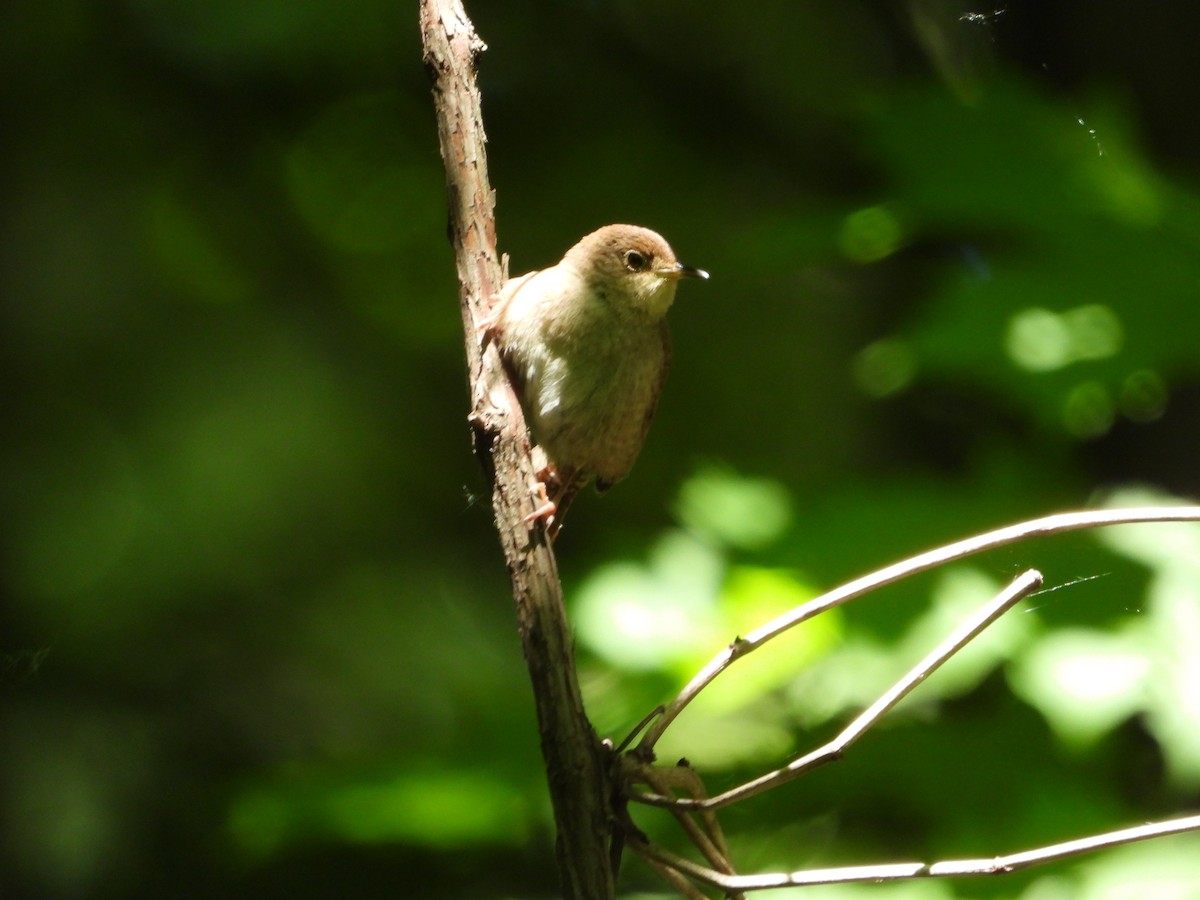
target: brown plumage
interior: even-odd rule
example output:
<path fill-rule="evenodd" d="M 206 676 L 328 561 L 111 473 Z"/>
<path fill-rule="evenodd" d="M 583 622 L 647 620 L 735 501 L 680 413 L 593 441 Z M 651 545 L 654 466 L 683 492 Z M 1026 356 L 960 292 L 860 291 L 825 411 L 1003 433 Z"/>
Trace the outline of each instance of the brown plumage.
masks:
<path fill-rule="evenodd" d="M 487 325 L 517 382 L 525 414 L 535 441 L 544 502 L 530 518 L 546 518 L 550 536 L 556 535 L 571 499 L 592 478 L 601 491 L 627 476 L 645 440 L 669 364 L 670 348 L 665 315 L 673 300 L 678 279 L 685 277 L 707 278 L 707 272 L 681 265 L 665 240 L 652 230 L 630 225 L 608 225 L 582 238 L 555 266 L 510 279 L 503 285 Z"/>

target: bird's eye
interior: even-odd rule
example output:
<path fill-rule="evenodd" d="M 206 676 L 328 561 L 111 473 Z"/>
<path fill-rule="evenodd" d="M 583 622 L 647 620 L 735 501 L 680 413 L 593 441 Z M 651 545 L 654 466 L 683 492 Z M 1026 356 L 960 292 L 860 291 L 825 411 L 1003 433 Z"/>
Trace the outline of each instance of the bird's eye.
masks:
<path fill-rule="evenodd" d="M 624 255 L 624 261 L 627 268 L 631 271 L 637 272 L 645 270 L 649 264 L 649 260 L 647 256 L 636 250 L 627 250 Z"/>

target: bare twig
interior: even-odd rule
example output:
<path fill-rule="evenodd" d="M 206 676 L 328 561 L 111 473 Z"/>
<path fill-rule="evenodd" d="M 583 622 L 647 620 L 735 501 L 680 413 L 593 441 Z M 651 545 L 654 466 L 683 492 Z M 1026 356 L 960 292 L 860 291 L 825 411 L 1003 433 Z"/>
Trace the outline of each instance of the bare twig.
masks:
<path fill-rule="evenodd" d="M 951 860 L 930 864 L 919 862 L 803 870 L 795 872 L 754 875 L 730 875 L 708 868 L 644 842 L 630 841 L 630 847 L 639 855 L 683 874 L 697 882 L 729 892 L 746 892 L 787 887 L 842 883 L 892 881 L 924 877 L 945 877 L 1001 874 L 1097 850 L 1168 835 L 1200 830 L 1200 815 L 1127 828 L 994 858 Z"/>
<path fill-rule="evenodd" d="M 676 806 L 671 809 L 693 845 L 697 847 L 713 867 L 726 874 L 734 873 L 727 844 L 722 830 L 714 813 L 706 808 L 699 809 L 700 824 L 696 823 L 684 807 Z M 645 767 L 638 772 L 638 777 L 642 779 L 661 796 L 671 796 L 670 792 L 677 788 L 683 790 L 689 798 L 703 800 L 707 796 L 701 779 L 686 761 L 682 761 L 675 767 Z"/>
<path fill-rule="evenodd" d="M 708 861 L 708 867 L 678 856 L 648 842 L 640 832 L 632 832 L 628 846 L 660 872 L 671 871 L 696 883 L 723 890 L 727 895 L 767 889 L 835 883 L 888 881 L 917 878 L 1000 874 L 1114 846 L 1182 832 L 1200 831 L 1200 814 L 1120 829 L 997 857 L 817 869 L 746 876 L 734 873 L 723 846 L 718 854 L 708 840 L 696 840 L 694 826 L 689 833 Z M 687 798 L 671 794 L 672 783 L 655 776 L 674 771 L 670 768 L 652 766 L 652 758 L 634 750 L 621 759 L 627 799 L 670 809 L 678 819 L 683 811 L 707 813 L 789 781 L 821 765 L 841 758 L 847 749 L 928 676 L 1021 599 L 1035 592 L 1043 582 L 1040 573 L 1030 569 L 978 610 L 828 743 L 776 770 L 710 798 L 704 798 L 702 787 Z M 862 592 L 862 584 L 886 584 L 906 574 L 1025 537 L 1097 525 L 1151 521 L 1192 520 L 1200 517 L 1200 507 L 1184 507 L 1109 511 L 1055 516 L 993 532 L 909 559 L 802 606 L 753 633 L 747 640 L 755 647 L 807 617 L 832 606 Z M 639 793 L 629 789 L 639 783 L 648 785 L 658 793 Z M 720 827 L 706 821 L 706 834 L 720 835 Z M 841 595 L 852 588 L 858 592 Z"/>
<path fill-rule="evenodd" d="M 1036 591 L 1042 585 L 1042 575 L 1035 570 L 1028 570 L 1013 581 L 1006 589 L 980 608 L 831 741 L 783 767 L 707 799 L 683 798 L 661 794 L 631 793 L 630 799 L 649 804 L 679 810 L 717 809 L 798 777 L 824 764 L 840 759 L 845 751 L 902 699 L 946 661 L 1021 599 Z"/>
<path fill-rule="evenodd" d="M 482 345 L 478 324 L 487 318 L 487 301 L 500 288 L 502 275 L 496 251 L 493 192 L 488 181 L 480 96 L 476 85 L 474 62 L 484 48 L 459 0 L 422 0 L 420 14 L 425 62 L 432 76 L 434 101 L 449 198 L 449 232 L 455 250 L 473 409 L 470 416 L 477 455 L 493 483 L 493 504 L 498 534 L 509 570 L 525 657 L 534 691 L 541 741 L 558 833 L 558 856 L 565 897 L 606 900 L 614 895 L 614 877 L 607 858 L 613 820 L 609 811 L 609 759 L 585 715 L 577 680 L 573 649 L 554 557 L 539 525 L 529 528 L 523 520 L 534 508 L 532 487 L 536 482 L 523 415 L 494 347 Z"/>
<path fill-rule="evenodd" d="M 912 557 L 852 581 L 790 611 L 734 642 L 710 661 L 648 727 L 633 752 L 643 759 L 652 759 L 654 745 L 682 710 L 717 676 L 736 661 L 785 631 L 827 610 L 906 577 L 985 551 L 1030 538 L 1102 526 L 1145 522 L 1200 521 L 1200 506 L 1179 506 L 1087 511 L 1058 514 L 1020 523 L 959 541 Z"/>
<path fill-rule="evenodd" d="M 682 874 L 680 869 L 669 862 L 645 851 L 645 845 L 635 843 L 631 845 L 640 856 L 666 881 L 680 893 L 687 900 L 707 900 L 707 896 L 697 888 Z"/>
<path fill-rule="evenodd" d="M 968 859 L 944 861 L 930 865 L 928 875 L 936 877 L 984 874 L 999 874 L 1102 849 L 1168 835 L 1200 830 L 1200 814 L 1177 819 L 1131 827 L 989 859 Z"/>
<path fill-rule="evenodd" d="M 921 876 L 927 867 L 922 863 L 904 863 L 806 870 L 790 873 L 773 873 L 757 875 L 728 875 L 703 866 L 646 842 L 630 841 L 630 848 L 639 855 L 660 865 L 686 875 L 695 881 L 730 892 L 738 891 L 745 892 L 795 886 L 810 886 L 823 884 L 900 880 Z"/>

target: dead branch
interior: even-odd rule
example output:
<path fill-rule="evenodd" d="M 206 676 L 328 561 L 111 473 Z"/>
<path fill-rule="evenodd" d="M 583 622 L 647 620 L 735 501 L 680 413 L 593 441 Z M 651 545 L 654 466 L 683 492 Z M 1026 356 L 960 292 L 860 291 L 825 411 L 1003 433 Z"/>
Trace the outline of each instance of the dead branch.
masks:
<path fill-rule="evenodd" d="M 796 872 L 755 875 L 730 875 L 700 865 L 645 842 L 631 841 L 630 848 L 659 867 L 685 875 L 695 881 L 730 893 L 827 884 L 894 881 L 926 877 L 945 877 L 1004 874 L 1021 869 L 1097 850 L 1164 836 L 1200 830 L 1200 815 L 1196 815 L 1122 829 L 1020 852 L 991 858 L 954 860 L 932 863 L 915 862 L 802 870 Z"/>
<path fill-rule="evenodd" d="M 892 881 L 925 877 L 971 876 L 1001 874 L 1106 848 L 1167 835 L 1200 830 L 1200 814 L 1125 828 L 996 857 L 830 868 L 743 876 L 733 870 L 720 828 L 712 811 L 787 782 L 823 764 L 841 759 L 845 751 L 926 678 L 1020 600 L 1038 589 L 1043 576 L 1031 569 L 966 619 L 916 666 L 898 680 L 834 739 L 783 767 L 708 799 L 698 776 L 688 767 L 683 781 L 676 777 L 677 767 L 659 767 L 631 752 L 621 759 L 627 799 L 670 809 L 709 864 L 701 865 L 653 845 L 637 828 L 629 829 L 629 848 L 677 886 L 681 879 L 720 889 L 730 897 L 752 891 L 836 883 Z M 702 816 L 703 830 L 685 816 L 697 813 Z M 676 797 L 671 791 L 682 784 L 690 796 Z M 655 793 L 633 791 L 635 784 L 647 784 Z"/>
<path fill-rule="evenodd" d="M 901 700 L 910 693 L 932 673 L 1024 597 L 1028 596 L 1042 586 L 1043 576 L 1035 570 L 1028 570 L 1017 578 L 1004 590 L 974 613 L 915 666 L 885 692 L 836 737 L 823 746 L 800 757 L 785 766 L 710 798 L 681 798 L 662 794 L 632 793 L 630 799 L 651 805 L 668 807 L 674 810 L 712 810 L 731 804 L 796 778 L 825 764 L 841 759 L 846 750 Z"/>
<path fill-rule="evenodd" d="M 528 527 L 523 520 L 533 509 L 533 487 L 536 481 L 524 419 L 494 346 L 484 346 L 478 325 L 487 318 L 487 303 L 503 282 L 496 246 L 493 191 L 488 180 L 480 95 L 475 81 L 475 61 L 486 48 L 458 0 L 422 0 L 420 14 L 425 63 L 430 73 L 449 200 L 449 235 L 455 251 L 472 403 L 471 421 L 476 454 L 493 484 L 493 507 L 498 535 L 508 568 L 524 651 L 535 698 L 541 742 L 558 833 L 557 850 L 565 897 L 606 900 L 614 895 L 614 878 L 607 858 L 611 829 L 608 755 L 585 715 L 577 680 L 573 650 L 555 559 L 538 523 Z M 488 392 L 488 384 L 509 386 Z"/>
<path fill-rule="evenodd" d="M 825 611 L 904 578 L 989 550 L 1031 538 L 1102 526 L 1151 522 L 1200 521 L 1200 507 L 1196 506 L 1156 507 L 1083 511 L 1057 514 L 1019 523 L 949 544 L 901 561 L 845 584 L 776 618 L 742 638 L 737 638 L 702 669 L 649 725 L 633 752 L 644 760 L 653 759 L 653 746 L 672 722 L 703 689 L 733 663 L 789 629 Z"/>

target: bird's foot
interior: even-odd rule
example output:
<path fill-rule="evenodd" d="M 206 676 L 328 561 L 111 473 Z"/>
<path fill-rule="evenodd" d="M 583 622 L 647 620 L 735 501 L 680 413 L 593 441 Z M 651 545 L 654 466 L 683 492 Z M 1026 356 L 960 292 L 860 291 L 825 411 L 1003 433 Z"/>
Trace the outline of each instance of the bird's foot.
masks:
<path fill-rule="evenodd" d="M 522 521 L 526 525 L 530 525 L 541 519 L 546 521 L 548 526 L 553 522 L 553 517 L 557 510 L 557 505 L 549 498 L 545 482 L 539 480 L 537 493 L 540 504 L 535 510 L 524 517 Z"/>

